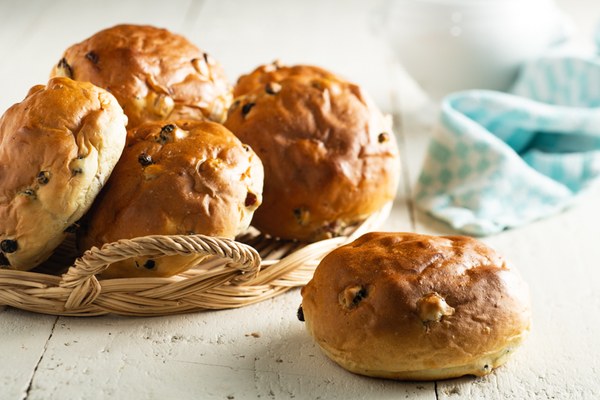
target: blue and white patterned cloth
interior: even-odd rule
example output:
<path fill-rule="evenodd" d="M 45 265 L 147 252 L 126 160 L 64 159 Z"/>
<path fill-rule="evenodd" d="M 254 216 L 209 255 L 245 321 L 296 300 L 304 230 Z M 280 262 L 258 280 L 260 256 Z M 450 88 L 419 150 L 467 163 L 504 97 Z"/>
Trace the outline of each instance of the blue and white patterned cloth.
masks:
<path fill-rule="evenodd" d="M 448 223 L 455 229 L 471 235 L 487 235 L 524 224 L 560 211 L 571 204 L 577 194 L 600 175 L 600 57 L 580 57 L 548 56 L 524 66 L 511 94 L 490 91 L 476 90 L 451 94 L 443 100 L 440 126 L 430 144 L 415 192 L 416 203 L 419 208 Z"/>

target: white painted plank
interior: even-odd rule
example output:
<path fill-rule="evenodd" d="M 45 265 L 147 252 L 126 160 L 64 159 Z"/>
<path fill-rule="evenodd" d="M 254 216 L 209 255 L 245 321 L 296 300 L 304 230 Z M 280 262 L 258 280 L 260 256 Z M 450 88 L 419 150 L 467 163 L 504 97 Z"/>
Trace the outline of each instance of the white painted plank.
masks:
<path fill-rule="evenodd" d="M 30 3 L 26 1 L 18 2 L 16 14 L 28 13 L 29 18 L 21 17 L 14 21 L 15 32 L 22 32 L 26 28 L 25 40 L 0 40 L 0 54 L 11 55 L 0 62 L 0 85 L 4 94 L 0 97 L 0 108 L 1 112 L 14 103 L 22 100 L 31 86 L 42 83 L 46 83 L 53 65 L 58 62 L 66 48 L 87 38 L 99 30 L 121 23 L 149 24 L 167 28 L 176 32 L 182 29 L 186 21 L 186 12 L 191 8 L 192 0 L 153 1 L 135 0 L 131 1 L 109 0 L 98 2 L 83 2 L 75 0 L 62 0 L 51 3 L 52 7 L 43 6 L 43 14 L 37 15 L 38 8 L 21 6 Z"/>
<path fill-rule="evenodd" d="M 0 399 L 24 399 L 26 395 L 35 368 L 43 354 L 45 345 L 51 334 L 54 323 L 58 317 L 33 314 L 11 309 L 0 310 L 0 360 Z"/>
<path fill-rule="evenodd" d="M 129 318 L 107 317 L 86 319 L 66 318 L 60 319 L 33 381 L 28 399 L 94 398 L 194 399 L 223 399 L 231 396 L 236 399 L 277 398 L 322 399 L 395 399 L 400 398 L 435 399 L 431 384 L 409 384 L 365 378 L 350 374 L 325 358 L 296 318 L 296 310 L 301 298 L 297 289 L 275 299 L 242 309 L 159 318 Z"/>
<path fill-rule="evenodd" d="M 363 86 L 383 109 L 389 110 L 389 85 L 382 77 L 387 76 L 385 61 L 381 56 L 387 49 L 369 28 L 369 14 L 381 1 L 366 2 L 358 0 L 340 2 L 311 0 L 293 2 L 261 0 L 243 3 L 233 0 L 207 1 L 196 24 L 190 28 L 188 37 L 222 63 L 230 80 L 235 81 L 239 75 L 249 72 L 259 65 L 279 59 L 285 64 L 315 64 L 331 70 Z"/>
<path fill-rule="evenodd" d="M 35 31 L 37 25 L 43 18 L 48 9 L 54 6 L 56 0 L 30 0 L 26 1 L 12 0 L 4 0 L 0 2 L 0 17 L 2 22 L 0 25 L 0 44 L 6 52 L 3 52 L 4 58 L 0 66 L 10 63 L 14 52 L 25 43 L 29 41 L 31 33 Z"/>

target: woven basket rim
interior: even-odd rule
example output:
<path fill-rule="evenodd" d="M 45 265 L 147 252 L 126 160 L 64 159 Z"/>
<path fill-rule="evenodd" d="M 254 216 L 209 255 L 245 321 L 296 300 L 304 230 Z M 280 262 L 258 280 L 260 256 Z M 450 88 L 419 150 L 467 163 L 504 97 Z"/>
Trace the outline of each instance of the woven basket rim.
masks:
<path fill-rule="evenodd" d="M 378 229 L 389 216 L 393 202 L 389 203 L 341 236 L 310 243 L 277 240 L 249 232 L 244 239 L 245 243 L 236 240 L 199 235 L 155 235 L 121 240 L 88 250 L 71 265 L 65 273 L 59 276 L 39 272 L 0 269 L 0 306 L 6 305 L 16 308 L 43 314 L 77 316 L 93 316 L 111 314 L 134 316 L 149 316 L 168 315 L 214 309 L 238 308 L 271 298 L 295 287 L 303 286 L 311 279 L 317 265 L 324 256 L 336 248 L 353 241 L 364 233 Z M 145 256 L 156 256 L 187 255 L 205 256 L 205 260 L 179 275 L 163 278 L 149 277 L 99 279 L 95 277 L 112 263 L 132 257 Z"/>

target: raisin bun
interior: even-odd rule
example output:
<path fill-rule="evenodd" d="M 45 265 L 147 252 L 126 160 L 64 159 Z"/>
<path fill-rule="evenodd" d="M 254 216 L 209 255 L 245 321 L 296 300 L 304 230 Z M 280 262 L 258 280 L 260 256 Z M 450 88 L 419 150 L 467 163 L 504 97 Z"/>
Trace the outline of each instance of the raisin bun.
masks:
<path fill-rule="evenodd" d="M 365 218 L 395 197 L 400 173 L 399 156 L 395 138 L 389 122 L 360 88 L 320 68 L 309 66 L 283 67 L 277 63 L 259 68 L 238 80 L 235 90 L 239 95 L 232 104 L 225 125 L 258 153 L 265 167 L 264 205 L 255 214 L 253 225 L 263 232 L 275 237 L 311 241 L 338 235 L 344 227 Z"/>
<path fill-rule="evenodd" d="M 109 93 L 88 83 L 78 82 L 65 78 L 53 78 L 46 86 L 40 85 L 31 88 L 26 98 L 8 109 L 0 119 L 0 207 L 0 265 L 20 270 L 29 270 L 43 262 L 64 239 L 70 227 L 77 222 L 88 209 L 111 173 L 121 154 L 125 144 L 127 119 L 115 98 Z"/>
<path fill-rule="evenodd" d="M 527 335 L 530 328 L 530 306 L 527 286 L 515 269 L 511 268 L 494 250 L 471 238 L 458 236 L 438 237 L 406 233 L 370 233 L 332 252 L 322 260 L 312 279 L 302 291 L 302 309 L 308 330 L 326 355 L 345 368 L 355 373 L 369 376 L 408 380 L 433 380 L 451 378 L 469 374 L 480 376 L 488 374 L 495 368 L 503 364 Z"/>
<path fill-rule="evenodd" d="M 135 25 L 119 25 L 102 31 L 66 50 L 62 58 L 52 71 L 52 76 L 65 76 L 82 81 L 88 81 L 113 93 L 129 118 L 129 128 L 134 127 L 144 122 L 167 119 L 201 119 L 205 117 L 222 123 L 232 98 L 231 87 L 225 77 L 222 67 L 210 56 L 191 43 L 184 37 L 156 27 Z"/>
<path fill-rule="evenodd" d="M 204 121 L 148 122 L 128 131 L 127 144 L 110 180 L 82 225 L 78 239 L 81 250 L 123 239 L 152 235 L 197 234 L 231 238 L 247 229 L 254 211 L 262 203 L 263 170 L 261 162 L 251 148 L 243 144 L 230 132 L 220 124 Z M 113 264 L 101 275 L 105 278 L 143 276 L 170 276 L 189 268 L 198 261 L 192 257 L 177 256 L 154 259 L 134 259 Z"/>

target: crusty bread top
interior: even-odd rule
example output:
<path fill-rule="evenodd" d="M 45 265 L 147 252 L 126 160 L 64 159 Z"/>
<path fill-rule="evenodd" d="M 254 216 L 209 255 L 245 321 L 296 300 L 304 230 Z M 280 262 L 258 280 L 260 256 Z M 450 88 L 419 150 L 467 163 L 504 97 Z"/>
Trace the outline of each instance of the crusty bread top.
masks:
<path fill-rule="evenodd" d="M 147 121 L 170 119 L 200 119 L 207 118 L 221 123 L 232 100 L 231 88 L 219 63 L 182 36 L 163 29 L 150 26 L 134 25 L 118 25 L 99 32 L 85 40 L 68 48 L 61 59 L 53 69 L 52 76 L 67 76 L 77 80 L 88 81 L 113 93 L 129 118 L 129 129 Z"/>

